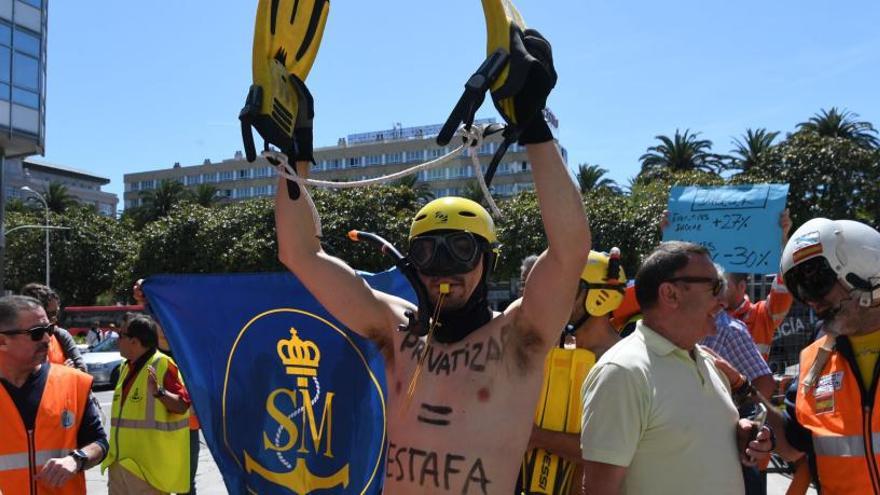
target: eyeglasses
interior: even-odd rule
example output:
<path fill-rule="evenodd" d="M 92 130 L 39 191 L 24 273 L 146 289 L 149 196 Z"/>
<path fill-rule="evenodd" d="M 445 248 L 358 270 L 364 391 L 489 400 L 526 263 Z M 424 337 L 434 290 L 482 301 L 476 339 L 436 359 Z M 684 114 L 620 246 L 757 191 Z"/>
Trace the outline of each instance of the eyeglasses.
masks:
<path fill-rule="evenodd" d="M 454 232 L 446 234 L 424 235 L 413 238 L 410 242 L 408 257 L 419 270 L 427 275 L 442 275 L 466 273 L 474 269 L 477 264 L 481 252 L 480 243 L 474 235 L 468 232 Z"/>
<path fill-rule="evenodd" d="M 36 326 L 29 329 L 24 329 L 4 331 L 0 332 L 0 334 L 9 335 L 15 335 L 28 334 L 33 342 L 42 340 L 45 333 L 52 337 L 55 333 L 55 323 L 51 323 L 47 325 Z"/>
<path fill-rule="evenodd" d="M 665 282 L 669 282 L 673 283 L 677 282 L 692 283 L 697 283 L 712 284 L 711 290 L 712 296 L 718 296 L 721 292 L 724 286 L 724 280 L 720 278 L 716 277 L 683 276 L 663 280 Z"/>
<path fill-rule="evenodd" d="M 838 277 L 825 258 L 820 257 L 809 260 L 789 270 L 784 276 L 784 282 L 794 298 L 802 302 L 813 302 L 823 300 L 831 291 L 837 283 Z"/>

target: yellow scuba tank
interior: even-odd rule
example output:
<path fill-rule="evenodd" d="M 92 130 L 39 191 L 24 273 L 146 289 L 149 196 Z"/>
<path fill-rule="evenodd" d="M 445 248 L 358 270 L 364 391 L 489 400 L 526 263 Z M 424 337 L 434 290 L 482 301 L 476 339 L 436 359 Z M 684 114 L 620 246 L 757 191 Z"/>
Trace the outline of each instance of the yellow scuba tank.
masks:
<path fill-rule="evenodd" d="M 545 360 L 543 381 L 539 400 L 535 415 L 535 425 L 548 430 L 576 434 L 580 433 L 582 404 L 580 390 L 585 377 L 596 361 L 595 355 L 589 350 L 578 348 L 572 349 L 554 348 L 548 354 Z M 574 466 L 561 458 L 542 449 L 532 449 L 526 453 L 521 470 L 521 493 L 530 494 L 568 494 L 571 486 Z"/>

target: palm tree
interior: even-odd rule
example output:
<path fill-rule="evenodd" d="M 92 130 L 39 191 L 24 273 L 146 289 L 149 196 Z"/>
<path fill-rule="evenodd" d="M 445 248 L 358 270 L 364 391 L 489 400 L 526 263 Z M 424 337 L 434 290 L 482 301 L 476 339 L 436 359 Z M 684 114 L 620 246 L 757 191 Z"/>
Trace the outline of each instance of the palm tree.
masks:
<path fill-rule="evenodd" d="M 840 111 L 835 106 L 827 111 L 823 109 L 808 120 L 797 125 L 799 131 L 813 133 L 823 137 L 834 137 L 852 140 L 860 147 L 874 149 L 880 148 L 880 141 L 877 137 L 877 131 L 870 122 L 857 120 L 858 114 L 844 110 Z"/>
<path fill-rule="evenodd" d="M 461 192 L 460 196 L 474 201 L 481 204 L 481 205 L 485 205 L 485 197 L 479 185 L 476 181 L 471 181 L 466 184 L 465 188 Z"/>
<path fill-rule="evenodd" d="M 773 146 L 773 142 L 780 132 L 776 131 L 768 132 L 764 127 L 756 130 L 748 129 L 746 133 L 733 141 L 735 149 L 731 150 L 732 155 L 731 167 L 745 172 L 752 168 L 763 164 L 766 154 Z"/>
<path fill-rule="evenodd" d="M 63 213 L 66 209 L 78 203 L 78 200 L 72 195 L 71 195 L 66 186 L 58 182 L 53 181 L 49 183 L 47 188 L 42 193 L 50 211 L 60 214 Z"/>
<path fill-rule="evenodd" d="M 168 215 L 174 205 L 187 197 L 187 191 L 181 183 L 175 180 L 169 179 L 163 179 L 157 188 L 141 192 L 140 196 L 148 213 L 147 216 L 152 219 L 163 217 Z"/>
<path fill-rule="evenodd" d="M 195 188 L 189 192 L 193 201 L 197 204 L 206 207 L 211 207 L 219 201 L 218 188 L 211 184 L 206 184 L 198 184 Z"/>
<path fill-rule="evenodd" d="M 436 198 L 435 196 L 426 182 L 418 182 L 418 174 L 411 174 L 392 182 L 390 185 L 406 187 L 412 189 L 417 199 L 421 203 L 426 203 Z"/>
<path fill-rule="evenodd" d="M 642 162 L 642 172 L 654 172 L 666 169 L 674 171 L 682 171 L 701 170 L 715 173 L 723 163 L 723 156 L 711 153 L 712 141 L 697 139 L 700 133 L 691 134 L 689 130 L 685 130 L 683 134 L 677 129 L 672 139 L 664 135 L 654 136 L 657 140 L 662 141 L 660 145 L 649 147 L 647 152 L 638 159 Z"/>
<path fill-rule="evenodd" d="M 579 165 L 576 174 L 577 181 L 581 193 L 585 194 L 590 191 L 601 189 L 607 189 L 613 192 L 620 193 L 620 188 L 614 180 L 603 176 L 609 171 L 597 165 L 584 163 Z"/>

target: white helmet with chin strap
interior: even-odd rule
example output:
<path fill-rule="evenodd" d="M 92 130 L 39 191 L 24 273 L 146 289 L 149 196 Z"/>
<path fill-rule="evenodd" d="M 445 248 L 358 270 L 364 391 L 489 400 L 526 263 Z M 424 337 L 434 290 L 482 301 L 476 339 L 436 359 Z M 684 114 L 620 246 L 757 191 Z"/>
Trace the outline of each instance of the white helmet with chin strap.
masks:
<path fill-rule="evenodd" d="M 858 295 L 861 307 L 880 306 L 880 232 L 865 224 L 850 220 L 831 220 L 823 218 L 814 218 L 805 223 L 792 234 L 782 253 L 781 271 L 786 286 L 795 298 L 803 302 L 820 300 L 831 291 L 837 281 Z"/>

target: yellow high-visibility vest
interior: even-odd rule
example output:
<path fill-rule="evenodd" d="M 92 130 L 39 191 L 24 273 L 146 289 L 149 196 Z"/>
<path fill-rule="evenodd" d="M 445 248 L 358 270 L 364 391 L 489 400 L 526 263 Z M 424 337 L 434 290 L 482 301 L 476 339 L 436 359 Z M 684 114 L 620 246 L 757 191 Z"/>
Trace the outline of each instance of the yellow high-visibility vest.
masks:
<path fill-rule="evenodd" d="M 190 452 L 189 411 L 182 414 L 171 413 L 160 401 L 149 393 L 147 385 L 149 365 L 155 367 L 158 383 L 161 387 L 172 359 L 156 349 L 154 356 L 140 370 L 134 380 L 124 401 L 122 395 L 123 385 L 131 370 L 127 362 L 122 365 L 113 398 L 109 452 L 102 464 L 102 472 L 115 462 L 162 492 L 182 493 L 190 491 Z"/>

